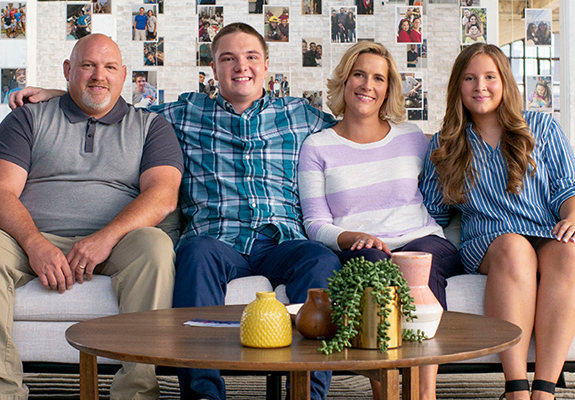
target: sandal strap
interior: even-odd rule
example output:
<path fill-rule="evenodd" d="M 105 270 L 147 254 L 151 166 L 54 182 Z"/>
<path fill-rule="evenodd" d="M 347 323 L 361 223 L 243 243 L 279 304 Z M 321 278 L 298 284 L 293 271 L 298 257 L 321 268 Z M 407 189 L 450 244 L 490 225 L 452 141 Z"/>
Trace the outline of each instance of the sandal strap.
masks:
<path fill-rule="evenodd" d="M 535 379 L 533 382 L 532 387 L 533 390 L 536 390 L 549 393 L 554 394 L 555 392 L 556 383 L 548 381 Z"/>
<path fill-rule="evenodd" d="M 529 391 L 529 381 L 526 379 L 517 379 L 519 380 L 514 380 L 506 381 L 505 384 L 505 392 L 507 393 L 511 392 L 524 391 Z"/>

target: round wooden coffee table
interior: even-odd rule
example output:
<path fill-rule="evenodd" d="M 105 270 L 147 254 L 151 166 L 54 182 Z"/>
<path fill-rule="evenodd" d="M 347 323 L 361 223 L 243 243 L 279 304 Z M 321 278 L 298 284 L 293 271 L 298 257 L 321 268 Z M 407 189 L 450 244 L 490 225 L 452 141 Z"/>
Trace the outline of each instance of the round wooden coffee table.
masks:
<path fill-rule="evenodd" d="M 402 347 L 382 353 L 377 350 L 349 349 L 327 356 L 317 351 L 320 342 L 303 338 L 295 329 L 291 346 L 278 349 L 257 349 L 244 347 L 239 342 L 239 327 L 185 327 L 184 322 L 193 319 L 202 319 L 226 321 L 239 321 L 244 305 L 170 309 L 117 315 L 81 322 L 69 328 L 66 333 L 67 341 L 80 351 L 80 377 L 81 399 L 98 399 L 98 384 L 96 355 L 123 361 L 178 367 L 254 371 L 290 371 L 290 394 L 292 399 L 309 399 L 310 387 L 310 370 L 332 370 L 355 371 L 382 381 L 381 399 L 399 399 L 399 374 L 401 369 L 404 400 L 419 398 L 419 365 L 439 364 L 475 358 L 503 351 L 515 345 L 521 339 L 521 329 L 511 323 L 484 316 L 450 312 L 445 312 L 435 338 L 420 343 L 404 342 Z"/>

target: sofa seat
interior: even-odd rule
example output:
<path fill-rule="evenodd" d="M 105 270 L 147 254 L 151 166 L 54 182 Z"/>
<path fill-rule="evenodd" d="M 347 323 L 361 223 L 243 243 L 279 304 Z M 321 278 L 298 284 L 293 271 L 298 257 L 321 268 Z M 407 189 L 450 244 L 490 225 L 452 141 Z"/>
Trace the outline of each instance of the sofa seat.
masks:
<path fill-rule="evenodd" d="M 23 362 L 79 363 L 79 351 L 68 344 L 65 338 L 65 331 L 72 325 L 81 321 L 117 314 L 119 310 L 109 276 L 95 275 L 91 281 L 86 281 L 82 284 L 76 284 L 62 295 L 56 291 L 45 289 L 37 278 L 16 290 L 14 317 L 13 337 Z M 272 291 L 273 289 L 269 281 L 263 276 L 254 276 L 232 280 L 229 284 L 225 300 L 225 304 L 247 304 L 254 300 L 256 291 Z M 285 304 L 289 302 L 285 292 L 285 285 L 281 285 L 276 288 L 276 297 Z M 119 361 L 99 358 L 100 363 L 118 365 Z"/>

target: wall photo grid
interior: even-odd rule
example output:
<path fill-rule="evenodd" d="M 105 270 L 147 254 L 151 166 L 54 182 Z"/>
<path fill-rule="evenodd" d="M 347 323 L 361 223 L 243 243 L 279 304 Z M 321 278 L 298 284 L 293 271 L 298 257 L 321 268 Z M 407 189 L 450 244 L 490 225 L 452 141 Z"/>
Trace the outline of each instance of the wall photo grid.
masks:
<path fill-rule="evenodd" d="M 38 15 L 49 5 L 58 9 L 66 23 L 54 23 L 53 29 L 62 29 L 62 34 L 49 40 L 73 42 L 96 31 L 106 34 L 118 41 L 131 77 L 123 92 L 125 99 L 128 86 L 132 102 L 142 108 L 163 101 L 164 92 L 169 93 L 168 101 L 175 100 L 173 92 L 202 91 L 215 98 L 219 90 L 211 66 L 213 59 L 211 44 L 215 35 L 227 23 L 245 20 L 263 35 L 270 48 L 270 67 L 264 88 L 270 96 L 303 96 L 315 107 L 329 111 L 325 104 L 325 85 L 340 57 L 350 45 L 362 40 L 378 41 L 390 49 L 400 69 L 407 116 L 411 121 L 428 121 L 428 101 L 433 105 L 434 93 L 427 90 L 429 57 L 433 55 L 433 36 L 428 33 L 434 29 L 434 20 L 428 20 L 429 10 L 438 7 L 455 9 L 460 23 L 457 35 L 460 48 L 476 42 L 488 42 L 489 9 L 481 6 L 481 0 L 395 0 L 380 2 L 365 0 L 332 1 L 328 0 L 205 0 L 187 1 L 183 7 L 177 0 L 93 0 L 87 1 L 30 0 L 17 2 L 0 2 L 2 20 L 0 42 L 28 40 L 25 25 L 39 22 L 27 20 L 27 3 L 34 1 Z M 527 46 L 551 46 L 552 10 L 525 8 L 525 42 Z M 7 103 L 9 94 L 26 86 L 27 57 L 0 56 L 1 103 Z M 552 77 L 546 75 L 525 77 L 525 109 L 554 112 Z M 187 86 L 180 84 L 174 87 L 173 70 L 183 65 L 169 50 L 176 41 L 187 41 L 189 47 L 185 61 L 186 68 L 193 67 L 196 72 L 185 76 Z M 39 33 L 35 41 L 46 43 Z M 128 33 L 131 44 L 117 38 L 126 38 Z M 8 113 L 4 108 L 0 119 Z M 182 25 L 182 21 L 195 26 Z M 299 57 L 299 42 L 302 50 Z"/>

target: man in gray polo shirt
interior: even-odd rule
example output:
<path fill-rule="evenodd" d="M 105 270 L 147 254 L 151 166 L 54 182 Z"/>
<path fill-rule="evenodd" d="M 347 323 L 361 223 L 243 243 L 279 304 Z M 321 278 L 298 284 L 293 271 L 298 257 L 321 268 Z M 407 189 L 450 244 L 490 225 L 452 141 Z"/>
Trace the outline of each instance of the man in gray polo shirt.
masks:
<path fill-rule="evenodd" d="M 172 127 L 163 117 L 136 109 L 125 102 L 120 95 L 127 74 L 118 46 L 105 35 L 90 35 L 78 41 L 69 60 L 64 61 L 64 73 L 69 83 L 69 93 L 46 102 L 21 107 L 11 113 L 0 125 L 0 355 L 0 398 L 5 399 L 27 399 L 27 389 L 22 383 L 22 366 L 11 336 L 15 289 L 38 277 L 45 288 L 63 293 L 75 284 L 90 280 L 93 273 L 111 276 L 121 313 L 171 307 L 174 275 L 174 255 L 172 242 L 167 234 L 155 227 L 175 209 L 183 164 L 181 151 Z M 153 365 L 125 363 L 114 379 L 111 390 L 113 399 L 153 399 L 160 395 Z"/>

